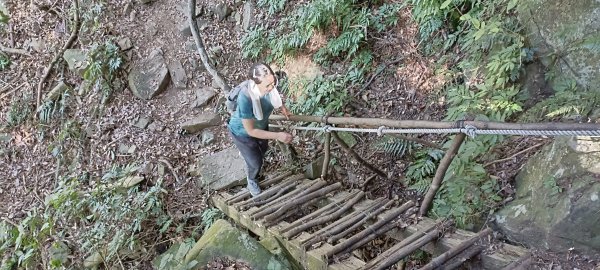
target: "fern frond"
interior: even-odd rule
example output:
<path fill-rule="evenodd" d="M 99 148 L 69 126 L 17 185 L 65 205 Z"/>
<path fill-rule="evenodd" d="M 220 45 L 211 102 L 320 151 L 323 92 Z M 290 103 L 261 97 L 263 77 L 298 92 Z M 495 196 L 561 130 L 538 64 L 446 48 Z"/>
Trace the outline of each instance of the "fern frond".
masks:
<path fill-rule="evenodd" d="M 574 112 L 577 114 L 580 114 L 580 109 L 578 106 L 570 105 L 569 106 L 565 106 L 557 109 L 547 114 L 546 113 L 546 117 L 552 118 L 554 117 L 566 115 L 571 113 Z"/>
<path fill-rule="evenodd" d="M 431 179 L 427 178 L 423 179 L 422 179 L 414 184 L 409 186 L 408 188 L 412 190 L 416 190 L 418 193 L 422 194 L 426 192 L 430 186 L 431 184 Z"/>
<path fill-rule="evenodd" d="M 374 143 L 372 146 L 376 150 L 388 153 L 398 158 L 403 156 L 414 148 L 414 143 L 412 142 L 395 137 L 388 136 L 384 136 L 382 139 Z"/>

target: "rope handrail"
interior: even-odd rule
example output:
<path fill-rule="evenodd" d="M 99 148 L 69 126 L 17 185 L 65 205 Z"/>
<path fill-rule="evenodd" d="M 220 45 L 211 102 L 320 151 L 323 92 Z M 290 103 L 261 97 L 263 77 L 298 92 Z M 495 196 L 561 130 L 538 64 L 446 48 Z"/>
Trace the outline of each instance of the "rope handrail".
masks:
<path fill-rule="evenodd" d="M 555 130 L 559 131 L 570 130 L 600 130 L 600 123 L 513 123 L 480 121 L 468 121 L 464 120 L 454 121 L 437 121 L 415 120 L 398 120 L 378 118 L 364 118 L 342 117 L 329 117 L 298 115 L 291 115 L 288 120 L 285 116 L 279 115 L 272 115 L 269 120 L 279 121 L 306 122 L 321 123 L 329 125 L 351 125 L 377 127 L 384 126 L 388 128 L 411 129 L 447 129 L 464 128 L 471 125 L 479 130 Z"/>

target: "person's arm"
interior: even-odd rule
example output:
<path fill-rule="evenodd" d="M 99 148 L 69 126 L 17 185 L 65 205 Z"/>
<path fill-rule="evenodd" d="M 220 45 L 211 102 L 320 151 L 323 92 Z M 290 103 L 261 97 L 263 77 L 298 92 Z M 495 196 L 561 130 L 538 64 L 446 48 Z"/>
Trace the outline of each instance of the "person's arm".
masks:
<path fill-rule="evenodd" d="M 284 106 L 286 105 L 282 105 L 280 108 L 281 111 L 284 116 L 289 120 L 289 117 L 293 114 Z"/>
<path fill-rule="evenodd" d="M 277 140 L 286 143 L 290 143 L 292 139 L 292 135 L 288 133 L 284 132 L 272 132 L 264 130 L 254 128 L 254 119 L 242 119 L 242 123 L 244 128 L 248 134 L 250 136 L 255 138 L 262 139 Z"/>

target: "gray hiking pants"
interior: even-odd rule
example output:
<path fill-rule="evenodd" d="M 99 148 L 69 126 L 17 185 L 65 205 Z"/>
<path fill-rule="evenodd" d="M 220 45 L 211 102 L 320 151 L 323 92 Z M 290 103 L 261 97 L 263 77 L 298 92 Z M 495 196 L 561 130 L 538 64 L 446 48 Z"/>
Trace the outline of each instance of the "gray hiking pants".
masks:
<path fill-rule="evenodd" d="M 251 137 L 241 136 L 237 136 L 229 131 L 231 137 L 234 143 L 239 150 L 241 154 L 245 161 L 246 165 L 247 181 L 253 181 L 258 184 L 258 180 L 266 151 L 268 150 L 268 140 L 263 139 L 259 139 Z"/>

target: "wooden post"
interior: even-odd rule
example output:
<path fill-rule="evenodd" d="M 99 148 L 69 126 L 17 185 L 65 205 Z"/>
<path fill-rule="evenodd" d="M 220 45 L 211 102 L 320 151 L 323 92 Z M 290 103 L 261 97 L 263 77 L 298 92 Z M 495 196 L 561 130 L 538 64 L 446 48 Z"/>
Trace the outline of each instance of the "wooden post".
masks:
<path fill-rule="evenodd" d="M 450 148 L 445 154 L 440 163 L 436 171 L 436 173 L 429 189 L 424 198 L 420 208 L 419 215 L 421 216 L 425 216 L 430 207 L 433 200 L 437 191 L 440 187 L 443 179 L 448 168 L 463 142 L 466 136 L 465 134 L 461 133 L 456 135 L 452 144 Z"/>

